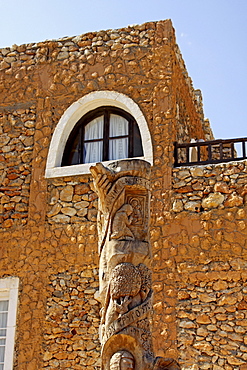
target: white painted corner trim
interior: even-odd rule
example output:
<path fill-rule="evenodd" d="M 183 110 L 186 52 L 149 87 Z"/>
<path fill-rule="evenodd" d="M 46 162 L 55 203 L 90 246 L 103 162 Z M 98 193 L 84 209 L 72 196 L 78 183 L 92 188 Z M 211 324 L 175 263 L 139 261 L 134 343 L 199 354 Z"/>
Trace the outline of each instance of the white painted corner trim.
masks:
<path fill-rule="evenodd" d="M 13 368 L 14 351 L 15 341 L 16 322 L 17 310 L 18 298 L 19 278 L 15 277 L 11 277 L 7 278 L 0 278 L 0 300 L 8 300 L 9 302 L 8 312 L 7 327 L 7 331 L 5 351 L 4 362 L 4 370 L 12 370 Z"/>
<path fill-rule="evenodd" d="M 61 163 L 64 149 L 70 133 L 80 118 L 90 111 L 102 106 L 112 106 L 120 108 L 129 113 L 133 116 L 139 126 L 142 142 L 144 154 L 141 158 L 153 164 L 153 151 L 151 137 L 147 122 L 142 112 L 137 104 L 129 97 L 121 93 L 114 91 L 104 91 L 106 90 L 92 92 L 84 96 L 70 106 L 64 113 L 58 123 L 53 134 L 49 149 L 46 167 L 45 177 L 50 178 L 86 174 L 90 173 L 89 168 L 94 163 L 67 166 L 61 167 Z"/>

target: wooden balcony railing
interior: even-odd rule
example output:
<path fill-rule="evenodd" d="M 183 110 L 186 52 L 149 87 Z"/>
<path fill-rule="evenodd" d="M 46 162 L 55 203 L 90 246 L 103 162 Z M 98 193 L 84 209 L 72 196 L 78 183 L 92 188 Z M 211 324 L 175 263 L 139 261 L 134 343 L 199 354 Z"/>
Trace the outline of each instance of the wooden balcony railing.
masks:
<path fill-rule="evenodd" d="M 182 144 L 175 142 L 174 145 L 174 156 L 175 160 L 174 167 L 185 166 L 200 165 L 242 160 L 247 158 L 246 153 L 247 153 L 246 146 L 247 138 L 238 138 L 236 139 L 231 139 L 221 140 L 223 139 L 208 141 L 201 141 L 190 143 L 186 143 Z"/>

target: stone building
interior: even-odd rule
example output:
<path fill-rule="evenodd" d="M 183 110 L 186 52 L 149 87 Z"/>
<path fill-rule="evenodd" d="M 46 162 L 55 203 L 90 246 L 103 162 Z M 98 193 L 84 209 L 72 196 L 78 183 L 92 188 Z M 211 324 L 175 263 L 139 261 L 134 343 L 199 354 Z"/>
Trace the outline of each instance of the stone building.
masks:
<path fill-rule="evenodd" d="M 151 163 L 150 237 L 153 254 L 153 340 L 155 353 L 159 356 L 176 358 L 183 369 L 243 370 L 247 368 L 247 209 L 247 160 L 178 167 L 174 167 L 174 142 L 188 143 L 195 139 L 205 141 L 214 139 L 208 121 L 204 119 L 200 92 L 193 88 L 178 47 L 170 19 L 116 30 L 92 32 L 79 36 L 0 49 L 0 219 L 1 223 L 0 268 L 0 370 L 97 369 L 100 365 L 100 346 L 98 333 L 100 318 L 100 306 L 97 300 L 98 282 L 97 212 L 98 202 L 89 168 L 94 163 L 134 157 L 141 158 Z"/>

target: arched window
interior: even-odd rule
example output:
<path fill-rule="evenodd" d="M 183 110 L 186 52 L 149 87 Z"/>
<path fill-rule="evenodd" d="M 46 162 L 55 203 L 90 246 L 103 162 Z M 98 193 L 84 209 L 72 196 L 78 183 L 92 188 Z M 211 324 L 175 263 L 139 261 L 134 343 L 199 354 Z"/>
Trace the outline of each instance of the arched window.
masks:
<path fill-rule="evenodd" d="M 125 111 L 119 108 L 111 106 L 104 106 L 93 110 L 84 115 L 77 123 L 70 134 L 65 147 L 62 160 L 62 166 L 90 163 L 127 158 L 139 157 L 143 156 L 143 151 L 141 137 L 138 125 L 132 116 Z"/>
<path fill-rule="evenodd" d="M 102 107 L 111 110 L 112 115 L 119 116 L 118 121 L 123 117 L 128 121 L 128 134 L 121 135 L 126 137 L 128 144 L 128 153 L 127 157 L 140 157 L 153 165 L 153 152 L 152 141 L 148 125 L 146 119 L 138 105 L 127 95 L 114 91 L 103 90 L 105 91 L 94 91 L 83 96 L 68 107 L 64 112 L 56 126 L 52 137 L 47 158 L 45 174 L 46 178 L 52 178 L 85 174 L 89 174 L 92 163 L 98 162 L 98 159 L 89 163 L 82 163 L 75 158 L 82 149 L 84 144 L 76 135 L 76 126 L 84 127 L 98 115 L 92 117 L 85 123 L 84 118 L 102 108 Z M 117 139 L 125 139 L 116 134 L 109 133 L 109 138 L 108 142 L 113 146 L 114 141 L 117 146 Z M 96 140 L 90 136 L 86 138 L 85 144 L 90 142 L 101 141 L 104 148 L 104 140 L 98 136 Z M 78 129 L 78 135 L 84 135 L 84 131 Z M 133 140 L 133 155 L 131 155 L 131 140 Z M 117 152 L 113 151 L 115 155 L 113 160 L 117 159 Z M 89 134 L 93 130 L 89 130 L 90 124 L 87 129 Z M 129 119 L 133 121 L 129 124 Z M 116 109 L 113 113 L 114 107 Z"/>

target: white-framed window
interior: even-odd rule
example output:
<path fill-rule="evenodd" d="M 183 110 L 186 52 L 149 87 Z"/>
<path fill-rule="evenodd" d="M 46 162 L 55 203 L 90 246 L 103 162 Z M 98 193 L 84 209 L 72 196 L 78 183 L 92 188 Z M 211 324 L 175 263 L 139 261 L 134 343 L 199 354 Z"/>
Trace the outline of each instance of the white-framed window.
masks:
<path fill-rule="evenodd" d="M 70 106 L 64 113 L 57 125 L 53 134 L 49 149 L 46 167 L 46 178 L 50 178 L 76 175 L 90 173 L 90 166 L 94 165 L 94 162 L 84 163 L 66 165 L 62 165 L 65 148 L 71 134 L 82 117 L 86 116 L 91 112 L 101 108 L 102 107 L 107 108 L 107 107 L 121 110 L 132 117 L 136 123 L 138 129 L 140 133 L 141 143 L 142 143 L 143 155 L 137 158 L 143 159 L 153 164 L 153 150 L 151 137 L 147 122 L 139 106 L 129 97 L 121 93 L 114 91 L 105 91 L 95 91 L 84 96 Z M 121 137 L 122 143 L 125 139 L 127 143 L 128 138 Z M 116 145 L 117 140 L 111 142 Z M 127 159 L 131 156 L 126 156 L 126 158 L 120 158 L 123 159 Z M 103 159 L 107 165 L 108 161 Z M 113 156 L 113 160 L 118 159 Z M 93 144 L 94 148 L 97 144 Z M 111 156 L 109 153 L 109 161 Z"/>
<path fill-rule="evenodd" d="M 132 116 L 119 108 L 106 106 L 107 107 L 101 107 L 95 110 L 91 111 L 80 119 L 72 131 L 66 144 L 62 161 L 62 166 L 66 166 L 107 161 L 130 158 L 143 157 L 143 151 L 140 133 L 138 126 Z"/>
<path fill-rule="evenodd" d="M 7 278 L 1 278 L 0 281 L 0 370 L 13 370 L 14 348 L 15 340 L 16 318 L 17 311 L 18 293 L 19 279 L 15 277 L 11 277 Z"/>

